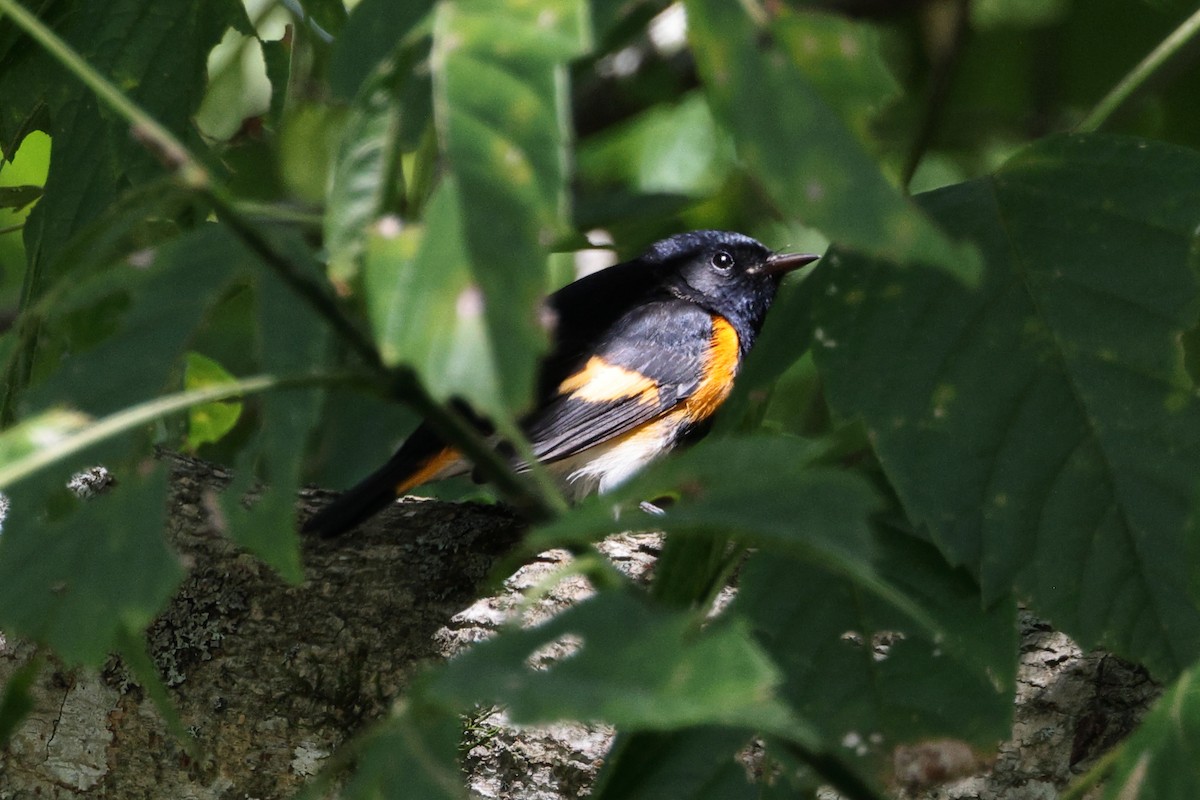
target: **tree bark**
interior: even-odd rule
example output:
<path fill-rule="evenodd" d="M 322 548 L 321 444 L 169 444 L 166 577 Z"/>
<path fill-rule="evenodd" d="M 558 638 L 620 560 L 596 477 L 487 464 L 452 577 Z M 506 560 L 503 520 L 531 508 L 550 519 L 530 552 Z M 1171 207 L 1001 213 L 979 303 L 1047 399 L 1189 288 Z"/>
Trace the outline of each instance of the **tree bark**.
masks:
<path fill-rule="evenodd" d="M 421 662 L 441 656 L 435 633 L 471 601 L 497 558 L 517 540 L 521 526 L 510 512 L 495 506 L 417 501 L 401 502 L 352 537 L 335 540 L 305 539 L 302 544 L 307 581 L 291 587 L 216 531 L 209 510 L 229 477 L 221 470 L 198 461 L 174 458 L 168 536 L 191 570 L 173 601 L 147 633 L 150 651 L 201 757 L 193 760 L 170 734 L 150 701 L 115 658 L 100 673 L 47 666 L 34 683 L 35 708 L 0 757 L 0 798 L 146 797 L 209 798 L 283 798 L 298 789 L 347 738 L 384 713 Z M 0 643 L 0 683 L 35 654 L 32 645 L 10 641 Z"/>
<path fill-rule="evenodd" d="M 323 766 L 337 747 L 387 711 L 421 663 L 450 656 L 490 633 L 522 609 L 526 625 L 549 617 L 591 591 L 579 577 L 561 582 L 530 607 L 524 604 L 522 590 L 542 583 L 570 557 L 564 552 L 550 552 L 523 566 L 483 599 L 477 599 L 480 585 L 521 534 L 520 520 L 502 507 L 417 500 L 400 502 L 356 533 L 333 541 L 306 538 L 302 545 L 308 580 L 294 588 L 221 535 L 214 524 L 215 495 L 229 480 L 223 469 L 174 455 L 168 536 L 189 567 L 189 577 L 147 635 L 151 653 L 201 757 L 194 759 L 170 733 L 151 702 L 114 657 L 101 672 L 62 669 L 49 658 L 32 687 L 35 707 L 0 755 L 0 798 L 277 798 L 290 796 Z M 901 797 L 994 800 L 1053 798 L 1070 779 L 1131 730 L 1158 691 L 1143 671 L 1102 653 L 1083 654 L 1067 638 L 1029 617 L 1025 618 L 1014 736 L 989 763 L 941 764 L 949 751 L 936 743 L 896 754 Z M 561 725 L 517 730 L 493 709 L 467 725 L 463 781 L 477 797 L 554 799 L 586 795 L 611 741 L 612 731 L 600 725 Z M 618 536 L 605 543 L 604 550 L 626 573 L 642 578 L 652 570 L 659 540 L 653 536 Z M 35 656 L 35 647 L 0 637 L 0 684 Z M 319 493 L 306 493 L 303 502 L 310 506 Z"/>

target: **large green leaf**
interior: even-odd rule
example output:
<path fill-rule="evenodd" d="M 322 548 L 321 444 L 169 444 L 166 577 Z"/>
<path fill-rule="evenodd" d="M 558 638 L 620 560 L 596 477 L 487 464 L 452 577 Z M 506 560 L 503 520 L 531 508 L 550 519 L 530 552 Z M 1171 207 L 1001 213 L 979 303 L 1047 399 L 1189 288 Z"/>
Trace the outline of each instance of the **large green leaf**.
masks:
<path fill-rule="evenodd" d="M 1104 797 L 1108 800 L 1189 800 L 1200 795 L 1200 771 L 1196 770 L 1197 754 L 1200 750 L 1200 677 L 1194 667 L 1182 673 L 1157 702 L 1135 733 L 1121 747 L 1114 770 L 1106 782 Z"/>
<path fill-rule="evenodd" d="M 245 264 L 246 253 L 220 226 L 208 225 L 187 234 L 155 251 L 149 265 L 135 259 L 120 263 L 63 293 L 55 304 L 46 335 L 58 339 L 67 357 L 52 349 L 43 356 L 56 362 L 41 369 L 59 368 L 31 391 L 27 403 L 37 410 L 65 404 L 95 416 L 109 414 L 160 393 L 182 366 L 187 343 L 209 307 L 224 292 L 237 264 Z"/>
<path fill-rule="evenodd" d="M 881 51 L 880 32 L 874 27 L 829 12 L 797 10 L 791 13 L 781 13 L 772 22 L 771 31 L 788 57 L 797 65 L 823 99 L 832 106 L 861 142 L 868 145 L 871 139 L 869 125 L 881 110 L 898 97 L 901 88 L 892 74 Z"/>
<path fill-rule="evenodd" d="M 811 80 L 789 54 L 773 46 L 762 49 L 749 45 L 761 36 L 741 5 L 720 0 L 691 0 L 687 3 L 689 32 L 698 67 L 717 116 L 732 133 L 739 153 L 778 207 L 848 248 L 889 258 L 902 263 L 920 262 L 935 265 L 961 277 L 972 278 L 979 270 L 979 257 L 969 246 L 953 242 L 885 180 L 882 173 L 817 86 L 835 87 L 827 75 Z M 766 32 L 776 33 L 784 43 L 804 36 L 781 6 L 777 23 Z M 865 49 L 856 57 L 863 62 L 874 61 Z"/>
<path fill-rule="evenodd" d="M 0 628 L 7 632 L 47 644 L 67 661 L 99 665 L 118 642 L 123 630 L 141 631 L 167 601 L 183 574 L 182 567 L 163 542 L 162 523 L 166 500 L 166 479 L 163 469 L 124 470 L 115 489 L 83 503 L 69 497 L 55 504 L 49 519 L 45 518 L 44 497 L 54 493 L 48 478 L 24 482 L 11 490 L 11 505 L 0 539 Z"/>
<path fill-rule="evenodd" d="M 745 731 L 726 727 L 702 727 L 670 732 L 645 731 L 618 737 L 608 757 L 591 796 L 599 800 L 647 800 L 669 796 L 693 798 L 697 800 L 730 800 L 758 798 L 761 788 L 748 781 L 745 767 L 735 759 L 735 753 L 746 746 L 749 737 Z"/>
<path fill-rule="evenodd" d="M 780 675 L 739 623 L 715 623 L 699 631 L 695 613 L 661 611 L 629 593 L 609 591 L 583 602 L 535 629 L 508 629 L 496 638 L 480 643 L 430 676 L 429 693 L 457 708 L 480 703 L 505 703 L 516 722 L 549 722 L 564 719 L 602 720 L 631 729 L 663 730 L 688 725 L 718 723 L 753 728 L 786 729 L 792 725 L 790 713 L 773 698 Z M 550 660 L 545 657 L 556 643 L 567 648 Z"/>
<path fill-rule="evenodd" d="M 632 530 L 657 530 L 694 536 L 717 537 L 732 536 L 747 543 L 808 558 L 873 584 L 873 545 L 867 520 L 878 501 L 865 481 L 851 473 L 815 464 L 823 450 L 804 440 L 788 437 L 747 437 L 710 441 L 654 466 L 614 492 L 588 501 L 554 522 L 533 531 L 527 543 L 534 550 L 567 542 L 592 541 L 613 533 Z M 663 517 L 646 514 L 635 506 L 639 500 L 679 495 Z M 618 517 L 613 510 L 626 509 Z"/>
<path fill-rule="evenodd" d="M 1196 325 L 1197 278 L 1189 259 L 1200 202 L 1200 155 L 1149 142 L 1098 136 L 1072 136 L 1049 139 L 1014 158 L 992 177 L 931 194 L 923 204 L 946 228 L 972 239 L 986 256 L 983 283 L 973 291 L 928 271 L 904 271 L 842 253 L 829 257 L 816 273 L 816 353 L 835 410 L 863 417 L 884 467 L 914 521 L 927 526 L 944 554 L 978 573 L 987 600 L 1017 589 L 1086 647 L 1102 643 L 1169 676 L 1200 656 L 1200 614 L 1195 597 L 1196 475 L 1200 474 L 1200 402 L 1182 363 L 1181 333 Z"/>
<path fill-rule="evenodd" d="M 382 357 L 387 364 L 406 364 L 414 369 L 435 398 L 470 397 L 482 408 L 503 409 L 496 357 L 483 320 L 484 297 L 473 277 L 465 248 L 456 181 L 447 178 L 437 189 L 427 205 L 424 224 L 403 226 L 393 218 L 376 227 L 367 243 L 365 286 L 371 323 Z"/>
<path fill-rule="evenodd" d="M 467 254 L 474 277 L 482 292 L 482 317 L 493 340 L 504 342 L 498 352 L 501 397 L 508 408 L 519 409 L 527 404 L 534 384 L 536 357 L 547 341 L 537 312 L 547 288 L 547 249 L 566 230 L 566 150 L 569 110 L 565 94 L 565 62 L 588 47 L 588 7 L 580 0 L 547 0 L 518 4 L 486 0 L 452 0 L 437 5 L 432 56 L 435 123 L 446 153 L 450 174 L 456 179 Z"/>
<path fill-rule="evenodd" d="M 1005 738 L 1010 730 L 1016 662 L 1015 603 L 1010 599 L 983 611 L 977 585 L 963 570 L 951 570 L 931 546 L 894 531 L 881 533 L 878 570 L 938 623 L 935 632 L 846 579 L 795 560 L 764 552 L 754 555 L 744 569 L 732 613 L 747 615 L 763 647 L 786 675 L 784 692 L 792 706 L 818 726 L 827 741 L 845 743 L 847 755 L 873 764 L 876 771 L 888 765 L 895 746 L 925 738 L 958 738 L 986 748 Z"/>
<path fill-rule="evenodd" d="M 672 105 L 656 105 L 630 120 L 585 140 L 577 155 L 577 168 L 582 177 L 599 186 L 619 182 L 641 192 L 702 196 L 713 193 L 725 179 L 734 157 L 730 141 L 717 127 L 707 104 L 699 92 L 693 91 Z"/>
<path fill-rule="evenodd" d="M 262 422 L 254 440 L 240 457 L 236 480 L 225 496 L 231 537 L 279 571 L 284 578 L 297 583 L 304 578 L 295 526 L 295 497 L 301 481 L 304 454 L 313 428 L 318 424 L 322 397 L 317 388 L 299 388 L 269 393 L 262 398 Z M 318 370 L 328 356 L 329 330 L 313 309 L 302 303 L 278 276 L 262 267 L 254 282 L 258 356 L 263 370 L 275 375 L 300 375 Z M 315 283 L 320 269 L 297 236 L 275 236 L 275 248 L 286 255 L 294 267 Z M 254 501 L 249 508 L 240 507 L 241 496 L 258 480 Z"/>
<path fill-rule="evenodd" d="M 428 15 L 433 6 L 432 0 L 408 0 L 402 3 L 391 0 L 363 0 L 355 6 L 335 42 L 329 76 L 330 85 L 335 94 L 347 100 L 360 95 L 364 83 L 375 69 L 387 58 L 418 23 Z"/>
<path fill-rule="evenodd" d="M 243 6 L 235 0 L 203 0 L 182 14 L 172 5 L 131 0 L 76 0 L 64 15 L 61 35 L 94 67 L 167 128 L 182 136 L 190 130 L 190 117 L 200 105 L 206 85 L 207 54 L 231 25 L 250 31 Z M 102 213 L 124 188 L 162 174 L 163 169 L 130 131 L 126 122 L 100 106 L 92 91 L 65 74 L 43 53 L 32 60 L 30 71 L 12 75 L 14 81 L 32 80 L 39 89 L 30 101 L 45 104 L 54 149 L 43 198 L 31 214 L 25 232 L 27 251 L 43 265 L 39 286 L 58 275 L 50 270 L 74 234 Z M 0 95 L 9 97 L 9 86 L 0 78 Z M 65 263 L 54 268 L 59 271 L 71 268 Z M 18 97 L 24 96 L 24 89 L 16 87 Z"/>
<path fill-rule="evenodd" d="M 404 120 L 415 116 L 421 126 L 429 112 L 429 81 L 408 76 L 412 59 L 403 59 L 400 66 L 376 72 L 364 85 L 353 106 L 343 129 L 329 184 L 324 222 L 324 242 L 328 257 L 330 278 L 336 282 L 347 282 L 357 274 L 369 226 L 386 212 L 400 213 L 397 199 L 405 194 L 400 163 Z M 417 86 L 406 93 L 401 90 L 413 84 Z"/>

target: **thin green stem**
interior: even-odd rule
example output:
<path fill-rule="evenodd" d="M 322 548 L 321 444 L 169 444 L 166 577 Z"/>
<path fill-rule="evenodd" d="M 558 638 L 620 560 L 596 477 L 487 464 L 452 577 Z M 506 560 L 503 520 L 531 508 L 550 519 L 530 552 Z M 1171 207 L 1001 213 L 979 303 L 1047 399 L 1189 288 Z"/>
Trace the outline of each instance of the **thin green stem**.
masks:
<path fill-rule="evenodd" d="M 1085 118 L 1078 125 L 1076 130 L 1083 132 L 1091 132 L 1097 130 L 1121 106 L 1166 62 L 1200 31 L 1200 9 L 1194 13 L 1169 35 L 1102 98 Z"/>
<path fill-rule="evenodd" d="M 25 222 L 9 225 L 11 226 L 0 227 L 0 236 L 21 231 L 25 226 Z"/>
<path fill-rule="evenodd" d="M 205 186 L 209 179 L 207 171 L 199 161 L 175 135 L 127 97 L 35 16 L 15 0 L 0 0 L 0 13 L 9 15 L 16 25 L 40 44 L 49 54 L 96 94 L 101 101 L 130 123 L 134 135 L 158 156 L 163 163 L 187 185 L 197 187 Z"/>
<path fill-rule="evenodd" d="M 200 404 L 277 389 L 316 385 L 343 379 L 344 373 L 293 377 L 278 377 L 270 375 L 255 376 L 220 385 L 185 391 L 150 400 L 122 410 L 88 424 L 48 446 L 0 466 L 0 490 L 54 463 L 94 445 L 148 423 Z"/>
<path fill-rule="evenodd" d="M 237 200 L 233 207 L 238 214 L 251 221 L 257 221 L 299 225 L 319 230 L 323 223 L 323 217 L 318 213 L 288 206 L 277 203 L 242 200 Z"/>

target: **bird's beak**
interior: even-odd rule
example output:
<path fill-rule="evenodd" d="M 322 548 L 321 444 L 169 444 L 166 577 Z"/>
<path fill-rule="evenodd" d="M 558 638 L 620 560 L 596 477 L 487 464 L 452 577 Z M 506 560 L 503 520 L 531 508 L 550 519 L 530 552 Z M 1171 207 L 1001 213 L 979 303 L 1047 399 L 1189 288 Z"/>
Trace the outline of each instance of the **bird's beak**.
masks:
<path fill-rule="evenodd" d="M 757 273 L 773 275 L 782 275 L 807 265 L 819 259 L 820 255 L 796 253 L 776 253 L 767 258 L 763 263 L 753 271 Z"/>

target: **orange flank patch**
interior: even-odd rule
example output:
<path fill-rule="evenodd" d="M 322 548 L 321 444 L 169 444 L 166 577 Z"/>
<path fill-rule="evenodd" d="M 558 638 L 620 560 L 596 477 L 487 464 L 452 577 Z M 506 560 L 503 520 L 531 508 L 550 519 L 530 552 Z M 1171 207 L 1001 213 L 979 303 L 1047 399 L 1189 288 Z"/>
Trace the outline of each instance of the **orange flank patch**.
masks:
<path fill-rule="evenodd" d="M 575 398 L 590 402 L 609 402 L 634 398 L 640 403 L 653 404 L 658 402 L 659 396 L 657 385 L 652 379 L 638 372 L 612 364 L 597 356 L 592 356 L 583 369 L 564 380 L 558 387 L 560 394 L 569 394 Z"/>
<path fill-rule="evenodd" d="M 711 416 L 731 392 L 734 378 L 740 366 L 739 337 L 730 323 L 722 317 L 714 316 L 708 359 L 704 366 L 703 378 L 697 388 L 684 402 L 690 421 L 699 422 Z"/>
<path fill-rule="evenodd" d="M 459 453 L 453 448 L 446 447 L 428 459 L 421 467 L 397 484 L 395 488 L 395 494 L 400 497 L 413 488 L 443 477 L 449 477 L 454 468 L 458 466 L 461 458 Z"/>

